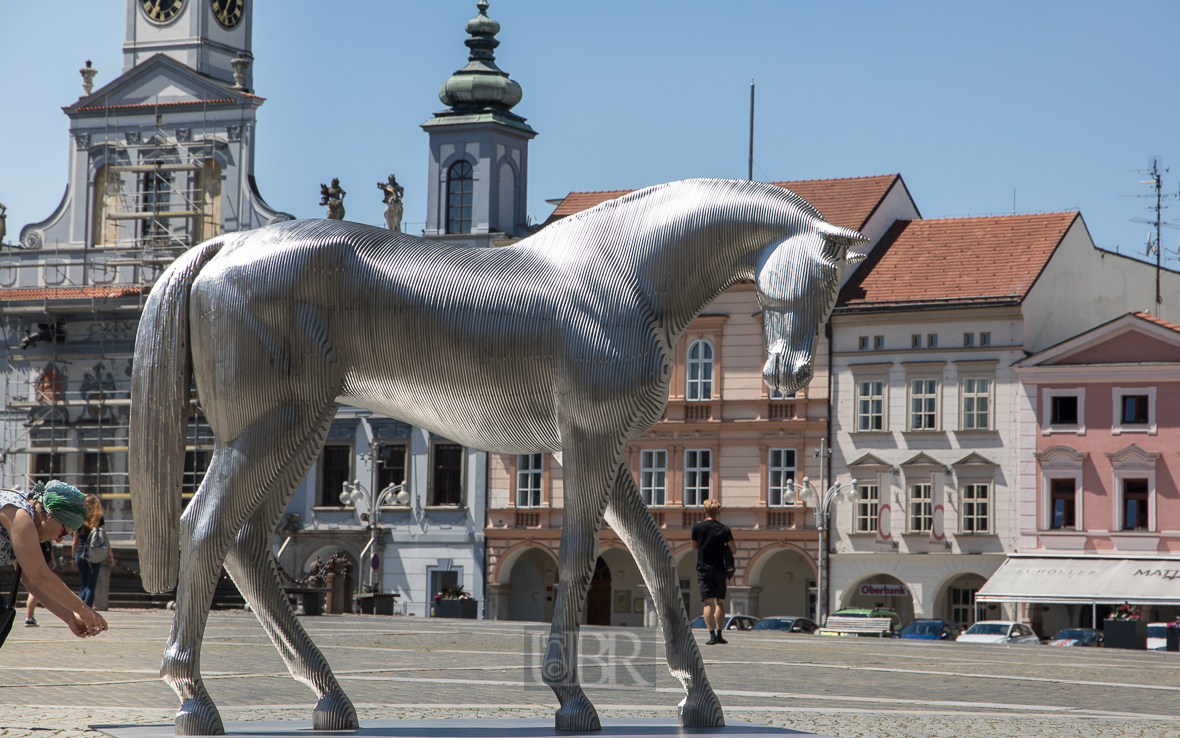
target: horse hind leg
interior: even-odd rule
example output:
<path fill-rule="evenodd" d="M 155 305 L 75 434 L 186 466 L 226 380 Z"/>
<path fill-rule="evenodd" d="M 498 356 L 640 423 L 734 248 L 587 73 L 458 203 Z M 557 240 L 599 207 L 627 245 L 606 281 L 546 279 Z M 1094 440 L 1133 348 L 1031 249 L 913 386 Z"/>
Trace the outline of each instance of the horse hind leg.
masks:
<path fill-rule="evenodd" d="M 624 465 L 613 487 L 605 517 L 611 528 L 617 532 L 634 557 L 655 604 L 657 617 L 664 635 L 669 672 L 683 684 L 686 694 L 678 707 L 679 723 L 686 727 L 724 727 L 724 712 L 706 677 L 702 657 L 692 633 L 680 590 L 671 549 L 656 525 L 634 482 L 631 472 Z"/>
<path fill-rule="evenodd" d="M 355 708 L 339 684 L 325 658 L 310 638 L 296 616 L 282 588 L 272 548 L 273 533 L 296 489 L 309 470 L 322 447 L 335 412 L 334 404 L 313 436 L 305 442 L 275 482 L 260 506 L 246 522 L 234 540 L 226 560 L 226 566 L 235 583 L 253 610 L 285 662 L 293 678 L 311 688 L 318 698 L 312 717 L 313 730 L 354 730 L 360 727 Z"/>
<path fill-rule="evenodd" d="M 181 559 L 173 624 L 161 667 L 161 675 L 183 702 L 175 720 L 175 735 L 223 735 L 223 721 L 200 676 L 200 648 L 213 594 L 224 562 L 237 533 L 258 509 L 310 435 L 323 432 L 325 412 L 330 417 L 331 409 L 307 412 L 307 408 L 280 406 L 272 410 L 227 445 L 218 441 L 200 489 L 181 518 Z M 292 429 L 291 416 L 315 417 L 313 423 L 299 423 L 305 430 Z"/>

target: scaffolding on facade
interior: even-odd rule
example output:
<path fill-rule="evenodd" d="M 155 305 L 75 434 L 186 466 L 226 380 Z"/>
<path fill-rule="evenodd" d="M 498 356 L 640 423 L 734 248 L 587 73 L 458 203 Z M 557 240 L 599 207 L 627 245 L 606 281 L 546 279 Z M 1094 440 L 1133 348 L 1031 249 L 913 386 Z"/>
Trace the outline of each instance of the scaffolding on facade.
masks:
<path fill-rule="evenodd" d="M 166 124 L 158 111 L 145 126 L 108 120 L 102 139 L 90 146 L 89 191 L 73 204 L 86 210 L 84 241 L 43 243 L 40 249 L 0 249 L 0 329 L 4 338 L 3 414 L 0 418 L 0 487 L 26 488 L 36 481 L 58 478 L 104 498 L 108 530 L 115 539 L 133 537 L 127 474 L 131 371 L 136 327 L 149 290 L 163 270 L 186 249 L 220 232 L 220 170 L 213 155 L 217 137 L 211 122 L 187 127 Z M 190 498 L 199 485 L 212 452 L 212 434 L 202 415 L 194 392 L 186 445 L 184 495 Z"/>

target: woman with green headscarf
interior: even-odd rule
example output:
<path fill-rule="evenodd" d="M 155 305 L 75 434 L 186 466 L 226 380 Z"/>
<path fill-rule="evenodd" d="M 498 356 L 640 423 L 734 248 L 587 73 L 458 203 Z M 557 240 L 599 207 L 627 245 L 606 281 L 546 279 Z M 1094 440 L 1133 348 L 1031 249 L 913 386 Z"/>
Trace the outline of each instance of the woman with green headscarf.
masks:
<path fill-rule="evenodd" d="M 65 622 L 76 636 L 85 637 L 97 635 L 108 628 L 105 620 L 81 600 L 47 566 L 40 547 L 40 542 L 52 540 L 57 542 L 82 524 L 86 516 L 85 496 L 74 487 L 58 480 L 45 484 L 38 483 L 28 495 L 0 489 L 0 565 L 19 563 L 22 571 L 22 581 L 30 593 L 51 612 Z"/>

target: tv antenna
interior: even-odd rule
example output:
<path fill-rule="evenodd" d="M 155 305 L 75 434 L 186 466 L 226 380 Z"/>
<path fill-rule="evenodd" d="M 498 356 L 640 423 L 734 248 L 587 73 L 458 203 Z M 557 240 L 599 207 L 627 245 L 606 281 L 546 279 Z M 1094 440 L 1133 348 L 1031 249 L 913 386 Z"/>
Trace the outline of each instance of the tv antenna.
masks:
<path fill-rule="evenodd" d="M 1146 194 L 1132 195 L 1132 197 L 1147 198 L 1154 198 L 1156 203 L 1148 208 L 1155 213 L 1154 219 L 1132 218 L 1130 221 L 1154 226 L 1154 234 L 1149 230 L 1146 242 L 1146 255 L 1150 256 L 1154 251 L 1156 258 L 1156 293 L 1155 300 L 1157 317 L 1162 300 L 1160 282 L 1162 266 L 1162 228 L 1180 229 L 1180 223 L 1163 221 L 1162 212 L 1171 206 L 1164 201 L 1178 196 L 1171 194 L 1163 195 L 1162 186 L 1163 175 L 1170 169 L 1162 166 L 1162 157 L 1153 155 L 1150 159 L 1150 168 L 1143 170 L 1134 170 L 1148 175 L 1148 179 L 1140 180 L 1139 185 L 1150 185 L 1155 192 Z M 1180 250 L 1174 253 L 1180 254 Z"/>

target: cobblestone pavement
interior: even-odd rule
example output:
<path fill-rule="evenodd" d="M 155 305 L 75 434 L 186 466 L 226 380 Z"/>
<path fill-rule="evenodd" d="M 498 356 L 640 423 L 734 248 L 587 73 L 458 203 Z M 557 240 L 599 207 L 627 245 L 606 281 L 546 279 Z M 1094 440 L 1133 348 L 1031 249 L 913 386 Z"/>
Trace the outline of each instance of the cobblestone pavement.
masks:
<path fill-rule="evenodd" d="M 1180 655 L 1036 646 L 1013 647 L 733 632 L 729 645 L 702 647 L 710 680 L 725 706 L 727 718 L 848 738 L 863 737 L 973 736 L 1002 737 L 1180 736 Z M 537 656 L 548 628 L 535 624 L 357 616 L 324 616 L 303 621 L 356 705 L 361 719 L 430 718 L 549 717 L 557 705 L 552 693 L 538 681 Z M 40 628 L 24 628 L 18 622 L 0 654 L 0 736 L 96 736 L 88 724 L 171 722 L 179 701 L 157 674 L 172 615 L 164 611 L 110 611 L 110 631 L 95 639 L 75 640 L 62 623 L 45 614 Z M 270 719 L 310 721 L 313 694 L 293 680 L 252 614 L 231 611 L 211 613 L 201 656 L 206 685 L 227 721 Z M 602 717 L 674 717 L 681 689 L 662 664 L 662 640 L 657 632 L 623 628 L 583 628 L 582 681 Z"/>

